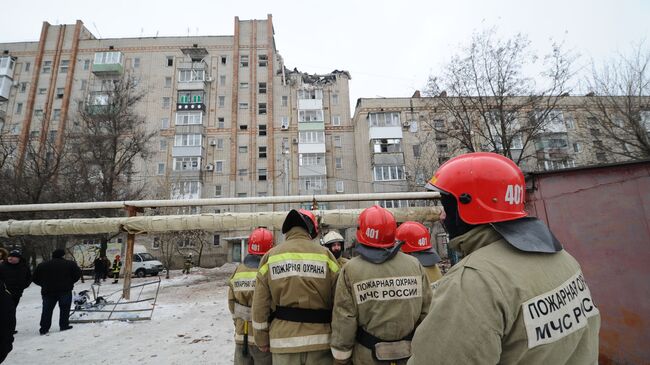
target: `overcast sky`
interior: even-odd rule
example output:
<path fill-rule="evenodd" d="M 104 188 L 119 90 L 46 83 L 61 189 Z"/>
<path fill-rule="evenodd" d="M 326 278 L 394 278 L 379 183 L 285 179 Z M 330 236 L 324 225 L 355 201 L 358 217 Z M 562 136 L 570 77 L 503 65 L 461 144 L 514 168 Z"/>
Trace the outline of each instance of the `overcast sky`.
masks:
<path fill-rule="evenodd" d="M 0 42 L 38 41 L 42 21 L 58 24 L 69 24 L 80 18 L 95 36 L 103 38 L 150 36 L 219 35 L 233 35 L 235 15 L 242 19 L 265 19 L 267 14 L 273 14 L 276 44 L 288 67 L 311 73 L 323 73 L 342 69 L 351 72 L 351 105 L 360 97 L 406 97 L 423 88 L 429 75 L 436 72 L 458 49 L 459 44 L 468 44 L 473 32 L 494 26 L 498 26 L 500 35 L 510 36 L 519 32 L 527 34 L 536 49 L 546 53 L 550 46 L 550 39 L 562 40 L 581 55 L 580 64 L 587 64 L 591 59 L 604 60 L 642 40 L 650 44 L 650 1 L 638 0 L 512 0 L 429 0 L 357 1 L 353 0 L 299 1 L 193 0 L 189 1 L 149 0 L 58 1 L 29 0 L 11 2 L 0 16 Z"/>

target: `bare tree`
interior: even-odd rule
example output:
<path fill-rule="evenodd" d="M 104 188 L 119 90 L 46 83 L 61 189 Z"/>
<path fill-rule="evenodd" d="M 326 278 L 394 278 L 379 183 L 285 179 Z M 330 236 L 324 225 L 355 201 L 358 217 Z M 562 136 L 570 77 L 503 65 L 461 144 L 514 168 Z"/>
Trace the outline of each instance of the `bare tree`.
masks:
<path fill-rule="evenodd" d="M 592 133 L 595 141 L 592 146 L 598 152 L 614 155 L 627 160 L 650 159 L 650 49 L 640 43 L 627 54 L 619 54 L 617 58 L 611 60 L 600 66 L 592 63 L 592 73 L 586 81 L 587 86 L 594 97 L 585 98 L 584 105 L 589 117 L 590 127 L 594 128 Z M 605 141 L 597 137 L 601 130 Z"/>
<path fill-rule="evenodd" d="M 525 35 L 519 34 L 509 39 L 499 39 L 495 28 L 473 34 L 472 41 L 447 63 L 440 74 L 429 78 L 426 92 L 427 96 L 433 96 L 434 110 L 440 109 L 446 116 L 448 122 L 443 125 L 431 125 L 435 132 L 453 141 L 461 149 L 468 152 L 491 151 L 499 153 L 514 160 L 519 165 L 531 156 L 526 150 L 556 117 L 553 113 L 562 97 L 571 91 L 569 84 L 572 77 L 572 63 L 575 58 L 571 53 L 564 50 L 562 44 L 553 44 L 551 53 L 540 59 L 531 49 L 531 43 Z M 541 75 L 533 75 L 530 70 L 542 67 Z"/>
<path fill-rule="evenodd" d="M 76 167 L 75 173 L 67 176 L 70 185 L 76 187 L 77 201 L 107 201 L 139 199 L 143 196 L 144 184 L 136 185 L 130 177 L 137 172 L 135 168 L 138 159 L 147 160 L 150 152 L 150 142 L 156 133 L 146 131 L 144 118 L 136 113 L 135 108 L 145 98 L 146 92 L 137 87 L 137 79 L 127 74 L 120 79 L 101 83 L 101 90 L 90 94 L 86 102 L 82 103 L 75 120 L 75 125 L 69 132 L 67 138 L 72 160 Z M 100 254 L 104 255 L 110 236 L 102 238 Z M 100 215 L 114 214 L 116 212 L 96 212 Z"/>

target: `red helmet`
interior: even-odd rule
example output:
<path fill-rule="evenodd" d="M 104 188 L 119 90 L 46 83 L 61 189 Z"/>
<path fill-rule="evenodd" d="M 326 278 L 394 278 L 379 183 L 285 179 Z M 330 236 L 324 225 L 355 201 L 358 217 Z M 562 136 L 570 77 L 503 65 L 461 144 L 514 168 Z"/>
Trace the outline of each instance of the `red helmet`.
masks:
<path fill-rule="evenodd" d="M 366 209 L 359 215 L 357 231 L 356 235 L 357 241 L 364 245 L 377 248 L 388 248 L 393 246 L 395 242 L 396 221 L 392 213 L 386 209 L 376 205 Z"/>
<path fill-rule="evenodd" d="M 248 239 L 248 253 L 256 255 L 263 255 L 271 249 L 273 245 L 273 236 L 272 232 L 267 229 L 263 228 L 256 228 L 250 235 Z"/>
<path fill-rule="evenodd" d="M 314 215 L 311 211 L 303 209 L 296 210 L 292 209 L 287 215 L 284 222 L 283 221 L 282 232 L 283 234 L 288 232 L 292 227 L 299 226 L 305 229 L 309 234 L 312 239 L 316 238 L 318 234 L 318 223 Z"/>
<path fill-rule="evenodd" d="M 525 201 L 525 180 L 522 172 L 513 161 L 499 154 L 482 152 L 461 155 L 451 159 L 439 167 L 427 185 L 428 189 L 441 191 L 452 195 L 456 198 L 459 214 L 463 221 L 470 224 L 481 224 L 513 220 L 527 216 L 524 209 Z"/>
<path fill-rule="evenodd" d="M 401 250 L 406 253 L 424 251 L 432 248 L 429 230 L 422 224 L 418 222 L 409 221 L 403 223 L 397 228 L 396 235 L 396 240 L 404 242 L 405 243 L 401 246 Z"/>

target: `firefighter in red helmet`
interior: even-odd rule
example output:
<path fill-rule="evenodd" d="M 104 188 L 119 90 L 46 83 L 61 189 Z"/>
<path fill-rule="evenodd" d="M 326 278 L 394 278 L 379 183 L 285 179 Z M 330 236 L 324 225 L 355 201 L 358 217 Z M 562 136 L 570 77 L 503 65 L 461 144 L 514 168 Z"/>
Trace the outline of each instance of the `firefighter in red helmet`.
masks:
<path fill-rule="evenodd" d="M 462 253 L 464 258 L 440 280 L 427 317 L 418 328 L 412 342 L 413 354 L 408 364 L 473 364 L 496 363 L 541 364 L 593 364 L 598 362 L 598 333 L 600 325 L 599 311 L 594 303 L 579 264 L 561 245 L 544 223 L 527 215 L 524 209 L 526 185 L 523 174 L 516 164 L 504 156 L 492 153 L 470 153 L 453 158 L 440 166 L 426 187 L 440 193 L 445 215 L 442 223 L 449 235 L 451 248 Z"/>
<path fill-rule="evenodd" d="M 427 314 L 432 293 L 426 273 L 417 259 L 401 252 L 395 244 L 396 220 L 389 211 L 379 206 L 374 206 L 364 210 L 358 218 L 357 237 L 358 244 L 355 248 L 360 255 L 348 261 L 342 268 L 337 284 L 332 321 L 332 336 L 331 349 L 336 363 L 373 364 L 404 364 L 410 355 L 410 341 L 416 328 Z"/>
<path fill-rule="evenodd" d="M 229 281 L 228 300 L 229 309 L 233 317 L 235 328 L 235 341 L 236 345 L 234 359 L 234 365 L 263 364 L 271 364 L 271 355 L 267 352 L 261 352 L 255 345 L 255 341 L 251 319 L 251 309 L 256 278 L 260 261 L 263 255 L 273 247 L 273 233 L 265 228 L 257 228 L 250 235 L 248 239 L 248 254 L 244 259 L 243 263 L 238 266 Z"/>
<path fill-rule="evenodd" d="M 324 364 L 332 362 L 332 356 L 329 350 L 331 313 L 335 286 L 339 268 L 335 258 L 330 251 L 318 244 L 315 239 L 318 235 L 318 223 L 312 212 L 302 209 L 289 211 L 281 229 L 285 236 L 285 242 L 273 248 L 261 259 L 253 301 L 253 311 L 252 322 L 255 334 L 255 342 L 262 351 L 271 351 L 273 364 Z"/>
<path fill-rule="evenodd" d="M 396 235 L 397 242 L 401 244 L 401 248 L 402 252 L 406 253 L 416 258 L 424 267 L 432 287 L 435 288 L 437 281 L 443 276 L 437 264 L 440 260 L 440 256 L 433 249 L 431 242 L 431 237 L 428 229 L 422 224 L 418 222 L 407 221 L 403 223 L 397 228 Z"/>

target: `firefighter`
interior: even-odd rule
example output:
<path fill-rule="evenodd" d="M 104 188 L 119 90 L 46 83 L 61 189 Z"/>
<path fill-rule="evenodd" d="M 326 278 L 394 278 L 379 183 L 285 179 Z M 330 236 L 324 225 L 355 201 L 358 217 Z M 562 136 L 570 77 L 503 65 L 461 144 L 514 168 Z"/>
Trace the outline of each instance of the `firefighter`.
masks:
<path fill-rule="evenodd" d="M 122 264 L 120 255 L 116 255 L 113 262 L 112 266 L 112 270 L 114 281 L 112 282 L 113 284 L 118 283 L 119 275 L 121 270 Z"/>
<path fill-rule="evenodd" d="M 251 309 L 256 277 L 260 261 L 263 255 L 270 250 L 273 245 L 273 233 L 265 228 L 257 228 L 250 235 L 248 239 L 248 254 L 244 259 L 243 263 L 238 266 L 229 281 L 228 302 L 230 312 L 233 316 L 235 327 L 235 341 L 236 345 L 234 361 L 234 365 L 251 364 L 271 364 L 271 354 L 267 352 L 262 352 L 256 347 L 251 320 Z"/>
<path fill-rule="evenodd" d="M 329 231 L 322 239 L 322 245 L 326 247 L 334 256 L 337 260 L 338 264 L 342 267 L 348 260 L 348 259 L 342 256 L 344 249 L 344 238 L 338 232 L 334 231 Z"/>
<path fill-rule="evenodd" d="M 431 237 L 428 229 L 422 224 L 418 222 L 407 221 L 403 223 L 397 228 L 396 235 L 396 240 L 402 243 L 401 248 L 402 252 L 406 253 L 416 258 L 423 265 L 433 289 L 436 287 L 436 282 L 442 277 L 442 273 L 437 264 L 441 260 L 439 255 L 433 250 L 431 242 Z"/>
<path fill-rule="evenodd" d="M 329 350 L 331 313 L 335 287 L 339 269 L 336 259 L 330 251 L 314 242 L 318 234 L 318 224 L 313 214 L 309 210 L 290 210 L 283 223 L 282 232 L 285 236 L 285 242 L 271 249 L 261 260 L 256 283 L 253 302 L 253 325 L 256 343 L 261 351 L 271 351 L 274 364 L 324 364 L 332 362 L 332 356 Z"/>
<path fill-rule="evenodd" d="M 332 321 L 332 333 L 331 350 L 337 364 L 345 364 L 351 362 L 355 364 L 405 364 L 410 354 L 410 341 L 416 328 L 427 315 L 432 293 L 426 272 L 417 259 L 401 252 L 395 241 L 396 222 L 394 216 L 386 209 L 378 206 L 374 206 L 363 210 L 358 219 L 357 236 L 359 256 L 351 259 L 341 270 L 337 284 Z"/>
<path fill-rule="evenodd" d="M 440 192 L 445 215 L 443 222 L 451 240 L 448 245 L 463 254 L 463 259 L 440 280 L 427 317 L 417 330 L 413 340 L 413 354 L 408 364 L 429 364 L 433 361 L 440 364 L 518 363 L 523 364 L 594 364 L 598 362 L 598 335 L 600 324 L 599 311 L 594 303 L 578 262 L 565 251 L 546 225 L 536 218 L 528 217 L 524 209 L 525 180 L 521 170 L 509 158 L 493 153 L 470 153 L 453 158 L 438 168 L 426 187 Z"/>
<path fill-rule="evenodd" d="M 190 252 L 185 258 L 184 264 L 182 272 L 184 274 L 189 274 L 192 266 L 193 264 L 192 259 L 192 255 Z"/>

